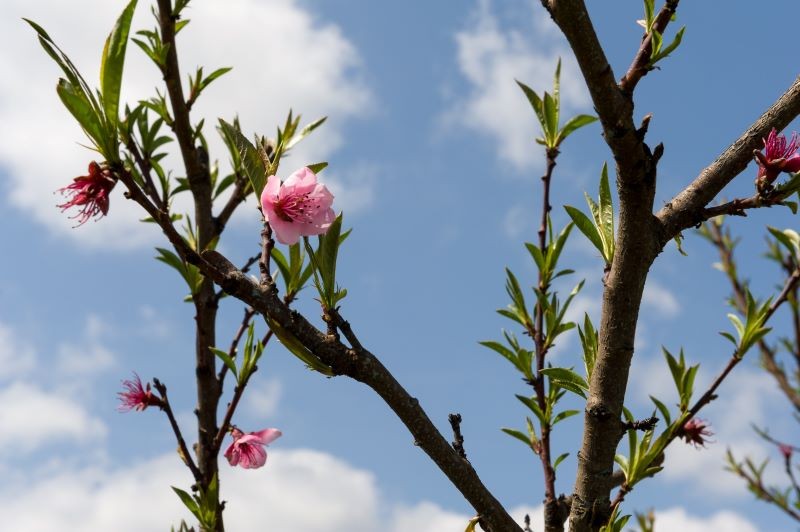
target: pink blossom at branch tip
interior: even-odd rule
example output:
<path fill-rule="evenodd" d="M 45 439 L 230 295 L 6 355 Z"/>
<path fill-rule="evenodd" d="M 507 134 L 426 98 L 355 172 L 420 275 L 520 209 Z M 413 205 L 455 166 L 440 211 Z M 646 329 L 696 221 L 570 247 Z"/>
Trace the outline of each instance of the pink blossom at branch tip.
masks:
<path fill-rule="evenodd" d="M 696 448 L 703 447 L 711 441 L 708 437 L 713 436 L 713 432 L 710 431 L 708 422 L 697 418 L 692 418 L 681 427 L 678 432 L 678 436 L 682 438 L 687 442 L 695 446 Z"/>
<path fill-rule="evenodd" d="M 138 374 L 134 373 L 134 380 L 123 380 L 122 383 L 126 391 L 117 393 L 121 404 L 117 407 L 120 412 L 127 412 L 132 410 L 141 411 L 145 410 L 149 406 L 156 406 L 161 407 L 163 403 L 161 399 L 152 393 L 150 383 L 147 383 L 146 387 L 143 386 Z"/>
<path fill-rule="evenodd" d="M 248 469 L 253 469 L 261 467 L 265 464 L 267 458 L 267 454 L 264 447 L 282 435 L 281 430 L 270 428 L 246 434 L 234 426 L 231 430 L 233 441 L 224 454 L 230 465 L 235 466 L 239 465 L 243 468 Z"/>
<path fill-rule="evenodd" d="M 76 227 L 82 225 L 92 217 L 100 218 L 108 213 L 109 205 L 109 195 L 116 182 L 110 170 L 93 161 L 88 166 L 88 175 L 75 177 L 71 184 L 58 190 L 63 195 L 68 196 L 67 201 L 57 206 L 63 211 L 73 207 L 79 207 L 79 211 L 70 218 L 75 218 L 79 221 Z"/>
<path fill-rule="evenodd" d="M 334 198 L 325 185 L 317 182 L 317 176 L 306 166 L 292 173 L 282 184 L 278 176 L 269 176 L 261 195 L 262 211 L 280 243 L 290 245 L 296 243 L 300 236 L 323 235 L 337 216 L 331 206 Z"/>
<path fill-rule="evenodd" d="M 800 139 L 795 131 L 787 142 L 786 135 L 778 134 L 777 130 L 773 128 L 766 139 L 763 139 L 764 145 L 764 152 L 756 154 L 756 161 L 759 166 L 757 179 L 760 189 L 774 181 L 781 172 L 800 172 L 800 156 L 797 152 L 800 147 Z"/>

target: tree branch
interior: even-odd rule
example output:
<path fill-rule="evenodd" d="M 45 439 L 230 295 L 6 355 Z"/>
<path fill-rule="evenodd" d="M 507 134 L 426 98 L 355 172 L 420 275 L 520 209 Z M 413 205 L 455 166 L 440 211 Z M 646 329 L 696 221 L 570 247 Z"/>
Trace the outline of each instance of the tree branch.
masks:
<path fill-rule="evenodd" d="M 772 128 L 782 130 L 800 114 L 800 78 L 798 78 L 784 94 L 751 125 L 747 130 L 712 163 L 701 172 L 697 178 L 662 208 L 656 215 L 662 226 L 660 239 L 662 247 L 678 234 L 682 230 L 696 225 L 704 220 L 704 209 L 737 175 L 744 171 L 751 159 L 754 150 L 762 147 L 763 140 Z"/>
<path fill-rule="evenodd" d="M 278 296 L 272 283 L 260 284 L 244 274 L 218 252 L 209 250 L 199 254 L 185 243 L 166 215 L 152 204 L 129 174 L 123 173 L 119 178 L 128 189 L 128 197 L 140 204 L 153 217 L 183 259 L 197 267 L 229 294 L 251 306 L 262 315 L 268 316 L 294 335 L 307 348 L 338 375 L 345 375 L 365 384 L 377 392 L 407 427 L 419 445 L 479 513 L 490 532 L 520 532 L 521 528 L 483 484 L 471 464 L 459 456 L 430 420 L 417 399 L 409 395 L 373 353 L 363 348 L 350 348 L 319 330 L 298 313 L 290 310 Z"/>

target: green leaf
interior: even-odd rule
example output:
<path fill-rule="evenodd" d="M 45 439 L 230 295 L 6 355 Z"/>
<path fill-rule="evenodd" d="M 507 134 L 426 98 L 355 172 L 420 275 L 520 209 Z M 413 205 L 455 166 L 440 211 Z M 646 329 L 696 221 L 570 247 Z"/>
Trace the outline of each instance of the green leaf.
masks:
<path fill-rule="evenodd" d="M 659 400 L 653 396 L 649 396 L 654 403 L 661 414 L 667 426 L 671 425 L 671 417 L 668 408 Z"/>
<path fill-rule="evenodd" d="M 607 164 L 604 163 L 601 173 L 599 192 L 599 224 L 600 235 L 604 248 L 604 255 L 608 263 L 611 263 L 614 255 L 614 216 L 613 207 L 608 177 Z"/>
<path fill-rule="evenodd" d="M 597 121 L 597 117 L 590 115 L 580 114 L 569 119 L 564 125 L 558 135 L 556 144 L 559 145 L 572 133 L 578 129 Z"/>
<path fill-rule="evenodd" d="M 208 348 L 219 358 L 223 361 L 223 362 L 236 377 L 238 382 L 238 372 L 234 360 L 229 356 L 227 352 L 213 347 Z"/>
<path fill-rule="evenodd" d="M 544 413 L 540 408 L 538 404 L 535 399 L 517 394 L 516 397 L 520 401 L 531 410 L 538 419 L 541 424 L 547 424 L 549 420 L 547 418 Z"/>
<path fill-rule="evenodd" d="M 293 333 L 286 329 L 275 320 L 265 315 L 268 326 L 283 345 L 293 354 L 307 365 L 311 369 L 319 372 L 327 376 L 334 376 L 332 369 L 319 360 L 311 351 L 307 349 Z"/>
<path fill-rule="evenodd" d="M 553 464 L 553 469 L 556 470 L 557 468 L 561 463 L 565 459 L 571 454 L 567 452 L 562 454 L 557 457 Z"/>
<path fill-rule="evenodd" d="M 559 422 L 563 420 L 573 416 L 581 412 L 578 410 L 566 410 L 559 413 L 554 417 L 552 425 L 554 426 Z"/>
<path fill-rule="evenodd" d="M 526 446 L 531 447 L 531 439 L 526 435 L 520 431 L 514 429 L 506 428 L 502 428 L 501 431 L 515 438 L 525 444 Z"/>
<path fill-rule="evenodd" d="M 572 369 L 556 367 L 542 369 L 540 373 L 545 375 L 554 383 L 560 386 L 580 395 L 585 398 L 585 391 L 588 391 L 589 387 L 586 381 Z"/>
<path fill-rule="evenodd" d="M 603 243 L 597 228 L 594 224 L 583 212 L 572 206 L 564 206 L 565 210 L 572 220 L 577 228 L 583 233 L 605 258 Z"/>
<path fill-rule="evenodd" d="M 544 105 L 543 107 L 545 116 L 545 137 L 547 140 L 549 146 L 553 146 L 558 132 L 558 106 L 554 98 L 549 93 L 545 92 L 543 101 Z"/>
<path fill-rule="evenodd" d="M 651 55 L 650 66 L 670 55 L 681 43 L 686 27 L 684 26 L 677 32 L 673 41 L 665 48 L 661 51 L 662 41 L 662 36 L 658 32 L 654 32 L 654 36 L 657 35 L 659 40 L 658 45 L 658 51 L 656 51 L 656 46 L 652 47 L 655 53 Z"/>
<path fill-rule="evenodd" d="M 117 127 L 120 91 L 127 45 L 130 27 L 137 0 L 130 1 L 116 22 L 114 27 L 105 42 L 100 67 L 100 87 L 106 119 L 113 127 Z"/>
<path fill-rule="evenodd" d="M 328 166 L 328 162 L 321 162 L 319 163 L 311 164 L 306 167 L 314 173 L 314 174 L 318 174 L 320 172 Z"/>
<path fill-rule="evenodd" d="M 310 124 L 304 127 L 300 132 L 295 135 L 285 144 L 284 151 L 288 151 L 290 149 L 302 140 L 307 136 L 314 130 L 321 125 L 327 120 L 327 117 L 323 117 L 318 119 Z M 298 119 L 299 122 L 299 116 Z"/>
<path fill-rule="evenodd" d="M 60 79 L 56 89 L 59 97 L 66 108 L 78 122 L 83 130 L 92 141 L 96 148 L 108 159 L 112 160 L 114 159 L 102 151 L 107 141 L 101 117 L 96 112 L 89 101 L 81 90 L 65 79 Z"/>
<path fill-rule="evenodd" d="M 175 487 L 171 486 L 173 490 L 179 497 L 183 503 L 190 512 L 197 517 L 199 513 L 199 507 L 197 503 L 190 494 L 185 491 Z"/>
<path fill-rule="evenodd" d="M 259 198 L 266 183 L 267 175 L 267 169 L 255 146 L 242 134 L 238 126 L 232 125 L 219 118 L 220 127 L 224 135 L 228 136 L 238 150 L 242 164 L 242 168 L 249 180 L 257 197 Z"/>
<path fill-rule="evenodd" d="M 531 88 L 518 80 L 515 80 L 522 90 L 527 98 L 537 117 L 544 132 L 546 125 L 546 121 L 544 113 L 542 100 L 540 98 Z"/>

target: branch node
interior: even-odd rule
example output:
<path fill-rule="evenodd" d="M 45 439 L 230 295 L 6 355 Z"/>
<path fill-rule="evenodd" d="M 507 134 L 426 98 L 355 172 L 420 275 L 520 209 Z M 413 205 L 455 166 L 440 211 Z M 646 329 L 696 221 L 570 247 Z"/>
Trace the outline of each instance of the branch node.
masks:
<path fill-rule="evenodd" d="M 454 437 L 452 444 L 453 449 L 458 453 L 461 458 L 467 460 L 466 452 L 463 446 L 464 440 L 460 426 L 462 419 L 461 415 L 458 413 L 453 414 L 449 414 L 448 419 L 453 431 Z"/>

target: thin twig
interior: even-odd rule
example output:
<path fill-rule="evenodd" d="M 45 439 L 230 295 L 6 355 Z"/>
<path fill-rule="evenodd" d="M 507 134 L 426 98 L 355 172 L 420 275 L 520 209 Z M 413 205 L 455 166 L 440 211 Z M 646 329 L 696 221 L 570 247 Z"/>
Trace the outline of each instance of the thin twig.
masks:
<path fill-rule="evenodd" d="M 190 470 L 196 482 L 202 482 L 202 474 L 196 465 L 189 451 L 173 413 L 168 399 L 166 386 L 154 377 L 153 382 L 155 389 L 159 392 L 162 402 L 161 409 L 166 413 L 180 449 L 181 457 L 184 462 Z"/>

